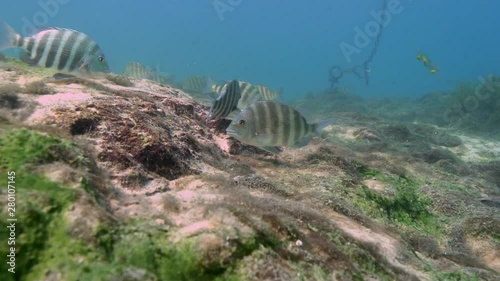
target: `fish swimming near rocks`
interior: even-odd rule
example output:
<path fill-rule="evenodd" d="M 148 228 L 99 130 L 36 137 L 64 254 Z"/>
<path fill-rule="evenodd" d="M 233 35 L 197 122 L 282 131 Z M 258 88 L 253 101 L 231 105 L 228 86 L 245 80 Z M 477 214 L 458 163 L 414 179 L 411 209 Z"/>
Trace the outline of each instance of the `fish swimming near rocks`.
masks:
<path fill-rule="evenodd" d="M 124 75 L 131 78 L 142 79 L 148 79 L 152 71 L 149 69 L 144 65 L 138 62 L 129 62 L 125 67 Z"/>
<path fill-rule="evenodd" d="M 209 81 L 209 78 L 205 76 L 188 76 L 184 81 L 181 86 L 182 90 L 192 93 L 202 93 L 207 87 L 207 81 Z"/>
<path fill-rule="evenodd" d="M 125 68 L 124 75 L 131 78 L 138 79 L 145 79 L 156 82 L 160 84 L 172 84 L 173 80 L 173 76 L 169 74 L 164 74 L 150 68 L 138 62 L 129 62 Z"/>
<path fill-rule="evenodd" d="M 242 110 L 256 102 L 260 101 L 273 100 L 278 99 L 280 95 L 279 92 L 273 92 L 268 88 L 264 86 L 258 85 L 252 85 L 251 83 L 243 81 L 239 81 L 239 84 L 241 93 L 241 97 L 238 103 L 237 108 Z M 226 84 L 219 85 L 215 85 L 209 78 L 207 81 L 207 87 L 203 92 L 210 94 L 210 92 L 220 93 Z"/>
<path fill-rule="evenodd" d="M 227 117 L 229 114 L 237 109 L 237 104 L 241 97 L 241 93 L 239 84 L 237 80 L 234 80 L 229 83 L 225 85 L 221 92 L 221 93 L 217 99 L 213 101 L 207 120 L 207 123 L 213 120 L 221 119 Z"/>
<path fill-rule="evenodd" d="M 81 32 L 75 30 L 63 28 L 48 28 L 37 33 L 30 37 L 24 37 L 16 32 L 5 22 L 0 19 L 0 50 L 12 48 L 22 48 L 23 50 L 20 55 L 21 60 L 30 65 L 37 65 L 41 67 L 50 68 L 63 72 L 73 72 L 78 71 L 87 72 L 109 72 L 109 65 L 99 45 L 87 35 Z"/>
<path fill-rule="evenodd" d="M 318 123 L 308 123 L 303 115 L 297 110 L 288 105 L 272 101 L 261 101 L 255 103 L 244 110 L 237 116 L 232 121 L 226 131 L 228 135 L 244 143 L 259 147 L 273 153 L 279 153 L 278 146 L 299 147 L 305 146 L 309 143 L 313 136 L 319 134 L 321 130 L 333 122 L 332 118 Z"/>
<path fill-rule="evenodd" d="M 242 110 L 245 108 L 258 101 L 262 101 L 264 100 L 258 89 L 253 85 L 247 82 L 243 81 L 238 81 L 240 88 L 241 97 L 238 102 L 237 107 L 238 109 Z M 213 83 L 211 79 L 207 79 L 207 87 L 204 91 L 205 94 L 212 94 L 213 92 L 217 93 L 221 93 L 225 86 L 231 82 L 231 81 L 221 85 L 217 85 Z"/>

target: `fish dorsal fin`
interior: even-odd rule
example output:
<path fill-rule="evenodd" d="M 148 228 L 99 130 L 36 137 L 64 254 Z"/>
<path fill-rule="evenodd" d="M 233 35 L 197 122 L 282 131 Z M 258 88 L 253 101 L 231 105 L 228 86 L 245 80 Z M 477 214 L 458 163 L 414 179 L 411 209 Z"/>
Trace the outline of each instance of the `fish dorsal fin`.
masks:
<path fill-rule="evenodd" d="M 229 84 L 225 84 L 221 91 L 220 95 L 218 96 L 217 100 L 220 100 L 226 95 L 228 87 Z"/>
<path fill-rule="evenodd" d="M 275 92 L 276 96 L 275 100 L 280 100 L 282 96 L 284 89 L 285 88 L 281 87 Z"/>
<path fill-rule="evenodd" d="M 202 90 L 202 94 L 210 95 L 209 96 L 210 98 L 214 100 L 218 99 L 216 98 L 211 98 L 215 95 L 213 95 L 214 91 L 213 89 L 213 85 L 215 85 L 213 81 L 210 77 L 206 77 L 205 82 L 206 83 L 204 88 Z"/>
<path fill-rule="evenodd" d="M 46 26 L 40 26 L 42 27 L 37 27 L 37 33 L 43 31 L 51 30 L 66 31 L 76 32 L 80 33 L 81 32 L 73 29 L 67 28 L 56 27 Z"/>

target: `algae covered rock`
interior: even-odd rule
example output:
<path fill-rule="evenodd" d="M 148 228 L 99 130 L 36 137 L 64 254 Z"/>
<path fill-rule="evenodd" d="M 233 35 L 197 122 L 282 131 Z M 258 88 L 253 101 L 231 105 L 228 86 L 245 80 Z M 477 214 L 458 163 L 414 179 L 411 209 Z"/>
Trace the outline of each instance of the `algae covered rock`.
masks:
<path fill-rule="evenodd" d="M 484 202 L 499 197 L 496 164 L 475 139 L 433 126 L 404 124 L 355 113 L 338 114 L 339 122 L 327 128 L 322 136 L 301 149 L 285 149 L 278 155 L 271 155 L 228 139 L 224 132 L 225 121 L 210 127 L 205 122 L 209 110 L 180 90 L 136 79 L 133 85 L 108 77 L 71 77 L 55 80 L 39 74 L 0 71 L 9 81 L 24 77 L 28 84 L 13 86 L 6 92 L 16 94 L 20 109 L 8 103 L 0 108 L 0 172 L 16 171 L 17 216 L 16 275 L 3 275 L 9 264 L 0 264 L 3 280 L 277 280 L 498 280 L 498 207 Z M 346 94 L 336 94 L 336 99 L 347 101 L 354 107 L 371 107 Z M 32 110 L 24 114 L 13 114 L 29 104 Z M 7 196 L 0 196 L 0 203 L 6 205 Z M 9 233 L 2 227 L 0 235 L 5 238 Z M 0 177 L 0 185 L 6 185 L 7 177 Z M 7 256 L 6 248 L 0 248 L 0 255 Z"/>

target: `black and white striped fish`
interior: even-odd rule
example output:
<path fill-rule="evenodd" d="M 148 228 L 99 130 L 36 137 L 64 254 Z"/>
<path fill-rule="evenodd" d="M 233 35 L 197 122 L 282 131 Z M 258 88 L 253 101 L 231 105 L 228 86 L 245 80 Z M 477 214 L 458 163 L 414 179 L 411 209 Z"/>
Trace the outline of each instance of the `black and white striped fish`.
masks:
<path fill-rule="evenodd" d="M 109 66 L 101 49 L 98 44 L 87 35 L 81 32 L 69 29 L 61 28 L 50 28 L 39 32 L 31 37 L 24 37 L 16 32 L 6 23 L 0 20 L 0 50 L 11 48 L 23 48 L 19 59 L 31 65 L 36 65 L 47 68 L 52 68 L 64 72 L 82 71 L 109 72 Z"/>
<path fill-rule="evenodd" d="M 208 122 L 212 120 L 216 120 L 224 118 L 228 116 L 233 111 L 237 110 L 237 104 L 241 97 L 240 87 L 237 80 L 234 80 L 229 83 L 225 85 L 221 92 L 220 96 L 215 100 L 213 102 L 207 121 Z"/>
<path fill-rule="evenodd" d="M 182 90 L 192 93 L 201 93 L 206 89 L 208 84 L 209 78 L 205 76 L 188 76 L 184 81 L 181 86 Z"/>
<path fill-rule="evenodd" d="M 255 87 L 257 88 L 261 95 L 264 101 L 265 100 L 275 100 L 279 98 L 282 90 L 281 89 L 276 92 L 272 92 L 268 87 L 260 85 L 256 85 Z"/>
<path fill-rule="evenodd" d="M 319 134 L 322 129 L 332 123 L 332 120 L 326 120 L 319 123 L 309 124 L 301 113 L 295 109 L 287 105 L 272 101 L 260 101 L 252 105 L 244 110 L 234 119 L 226 130 L 228 134 L 244 143 L 259 147 L 271 152 L 276 153 L 280 151 L 275 147 L 279 146 L 300 147 L 308 144 L 311 139 L 315 134 Z"/>
<path fill-rule="evenodd" d="M 129 62 L 125 67 L 124 75 L 131 78 L 140 79 L 148 79 L 151 74 L 152 71 L 149 69 L 144 65 L 138 62 Z"/>
<path fill-rule="evenodd" d="M 150 80 L 156 82 L 160 84 L 171 84 L 173 81 L 173 76 L 169 74 L 160 73 L 153 69 L 138 62 L 129 62 L 125 68 L 124 75 L 131 78 L 138 79 L 145 79 Z"/>
<path fill-rule="evenodd" d="M 240 81 L 241 97 L 237 106 L 240 110 L 242 110 L 255 103 L 255 102 L 262 101 L 264 100 L 255 86 L 247 82 L 242 81 L 241 83 Z"/>
<path fill-rule="evenodd" d="M 242 110 L 254 103 L 258 101 L 260 101 L 264 100 L 260 94 L 259 90 L 256 87 L 249 83 L 244 81 L 239 81 L 241 96 L 240 100 L 238 101 L 237 108 L 241 110 Z M 223 88 L 230 82 L 227 83 L 222 85 L 216 85 L 212 83 L 211 89 L 210 90 L 216 93 L 221 93 Z M 211 83 L 211 81 L 208 82 Z"/>

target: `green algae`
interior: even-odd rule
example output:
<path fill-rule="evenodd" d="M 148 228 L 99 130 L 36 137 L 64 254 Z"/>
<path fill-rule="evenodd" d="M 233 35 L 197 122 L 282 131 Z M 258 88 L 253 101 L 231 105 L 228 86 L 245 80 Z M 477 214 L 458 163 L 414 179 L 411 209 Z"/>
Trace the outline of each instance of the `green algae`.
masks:
<path fill-rule="evenodd" d="M 18 59 L 11 57 L 6 56 L 2 61 L 6 64 L 2 67 L 6 68 L 10 67 L 14 68 L 40 76 L 50 76 L 58 72 L 57 71 L 57 70 L 42 67 L 34 66 L 28 64 Z"/>
<path fill-rule="evenodd" d="M 354 265 L 356 266 L 356 271 L 353 276 L 354 280 L 363 280 L 367 277 L 376 277 L 377 280 L 393 280 L 393 276 L 384 269 L 376 259 L 371 254 L 354 243 L 351 242 L 339 233 L 337 232 L 328 232 L 327 235 L 334 244 L 340 248 L 344 254 L 346 254 Z"/>
<path fill-rule="evenodd" d="M 358 197 L 355 204 L 366 213 L 376 218 L 380 218 L 397 226 L 401 226 L 408 227 L 423 231 L 430 234 L 437 235 L 441 233 L 441 231 L 436 218 L 430 210 L 432 202 L 429 198 L 420 192 L 419 187 L 415 181 L 403 176 L 394 177 L 386 175 L 382 172 L 370 169 L 364 165 L 357 168 L 363 178 L 376 179 L 389 185 L 390 195 L 381 193 L 370 189 L 363 184 L 358 193 Z"/>
<path fill-rule="evenodd" d="M 168 241 L 168 234 L 163 230 L 133 222 L 126 227 L 101 223 L 94 234 L 96 243 L 88 243 L 72 236 L 65 212 L 70 209 L 80 196 L 86 193 L 93 197 L 97 196 L 89 179 L 83 178 L 78 189 L 65 188 L 62 184 L 50 181 L 43 175 L 32 173 L 36 166 L 60 161 L 75 167 L 86 167 L 88 161 L 80 150 L 72 142 L 27 129 L 4 130 L 0 135 L 0 171 L 15 171 L 17 175 L 16 180 L 16 189 L 18 198 L 16 256 L 16 274 L 12 274 L 3 280 L 40 280 L 54 275 L 66 280 L 149 280 L 212 280 L 223 275 L 230 265 L 256 248 L 254 242 L 242 243 L 241 250 L 236 252 L 228 265 L 204 264 L 196 244 L 192 241 L 174 244 Z M 1 228 L 0 235 L 8 237 L 7 228 Z M 1 272 L 7 272 L 8 266 L 5 262 L 0 267 Z M 2 185 L 7 185 L 7 178 L 3 177 L 0 181 Z M 2 249 L 1 256 L 7 255 L 7 251 Z"/>
<path fill-rule="evenodd" d="M 436 273 L 433 278 L 437 281 L 478 281 L 479 277 L 475 274 L 468 274 L 464 272 L 458 271 L 453 272 L 441 273 Z"/>
<path fill-rule="evenodd" d="M 33 280 L 30 274 L 37 274 L 35 269 L 43 260 L 48 250 L 59 248 L 50 246 L 51 241 L 56 237 L 57 241 L 64 241 L 64 235 L 56 235 L 55 231 L 59 230 L 63 220 L 62 214 L 78 197 L 78 190 L 66 188 L 59 183 L 52 182 L 43 175 L 35 174 L 32 169 L 36 164 L 49 163 L 56 161 L 61 161 L 76 164 L 81 162 L 80 155 L 75 148 L 69 142 L 27 129 L 4 130 L 0 136 L 0 170 L 3 174 L 8 171 L 14 171 L 16 175 L 14 181 L 16 201 L 16 255 L 16 273 L 7 277 L 11 280 Z M 7 177 L 1 177 L 0 186 L 7 186 Z M 6 264 L 2 263 L 0 267 L 1 272 L 7 272 Z M 7 236 L 6 229 L 1 229 L 2 238 Z M 1 255 L 7 254 L 2 250 Z"/>
<path fill-rule="evenodd" d="M 75 145 L 68 141 L 31 130 L 25 129 L 17 129 L 8 131 L 0 135 L 0 169 L 19 171 L 22 169 L 29 169 L 29 165 L 49 163 L 60 161 L 67 163 L 74 166 L 80 166 L 86 164 L 86 159 L 81 151 Z"/>

